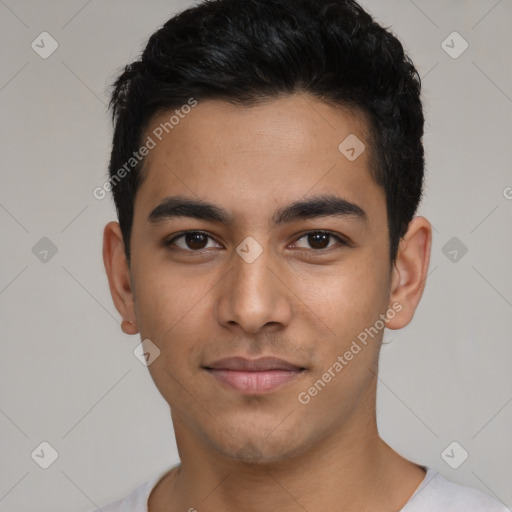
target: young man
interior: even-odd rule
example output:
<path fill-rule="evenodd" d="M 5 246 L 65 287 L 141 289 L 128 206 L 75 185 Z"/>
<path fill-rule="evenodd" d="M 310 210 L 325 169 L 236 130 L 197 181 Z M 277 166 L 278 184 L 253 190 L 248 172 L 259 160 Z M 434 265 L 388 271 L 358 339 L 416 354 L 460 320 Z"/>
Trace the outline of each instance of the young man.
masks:
<path fill-rule="evenodd" d="M 154 382 L 170 407 L 181 464 L 138 487 L 130 496 L 101 509 L 106 512 L 248 511 L 427 512 L 506 511 L 504 506 L 479 491 L 451 483 L 433 470 L 405 459 L 379 438 L 375 409 L 379 351 L 384 329 L 399 329 L 410 323 L 425 286 L 431 247 L 431 226 L 425 218 L 414 216 L 422 194 L 424 163 L 422 142 L 423 124 L 419 77 L 398 40 L 351 0 L 214 0 L 200 4 L 173 17 L 151 37 L 140 60 L 127 66 L 116 82 L 111 102 L 115 127 L 109 179 L 120 221 L 105 226 L 103 255 L 112 296 L 126 334 L 140 334 L 144 356 Z"/>

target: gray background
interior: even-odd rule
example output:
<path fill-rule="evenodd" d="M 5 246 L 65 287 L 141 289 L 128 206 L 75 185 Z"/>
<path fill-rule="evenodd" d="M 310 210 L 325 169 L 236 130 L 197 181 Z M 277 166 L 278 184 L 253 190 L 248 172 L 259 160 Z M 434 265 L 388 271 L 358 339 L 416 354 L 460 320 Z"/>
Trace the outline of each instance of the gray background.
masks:
<path fill-rule="evenodd" d="M 3 457 L 0 478 L 0 511 L 83 511 L 127 494 L 133 487 L 178 462 L 169 411 L 143 366 L 132 353 L 140 338 L 122 334 L 110 296 L 101 256 L 102 228 L 115 214 L 110 199 L 96 200 L 91 191 L 104 183 L 110 147 L 111 128 L 105 107 L 108 89 L 118 68 L 137 57 L 149 35 L 175 12 L 191 4 L 185 1 L 72 1 L 0 0 L 0 60 L 1 158 L 0 221 L 2 236 L 0 287 L 2 354 L 0 361 L 0 449 Z M 427 161 L 426 195 L 419 212 L 434 224 L 434 236 L 429 280 L 413 322 L 401 331 L 388 331 L 382 352 L 378 408 L 379 428 L 384 439 L 406 457 L 436 469 L 451 480 L 479 488 L 512 506 L 512 313 L 512 180 L 511 167 L 512 103 L 512 4 L 511 0 L 450 1 L 368 0 L 362 4 L 401 38 L 423 77 L 423 96 L 427 119 L 425 141 Z M 456 440 L 470 455 L 458 469 L 452 469 L 442 457 L 443 450 Z M 58 50 L 43 60 L 30 45 L 45 30 L 58 42 Z M 46 471 L 30 455 L 45 440 L 59 453 L 56 460 Z M 441 43 L 455 30 L 470 44 L 457 59 L 447 54 Z M 454 52 L 462 48 L 460 39 L 446 40 Z M 462 449 L 456 446 L 449 461 L 460 460 Z M 49 252 L 45 237 L 52 241 L 58 252 Z"/>

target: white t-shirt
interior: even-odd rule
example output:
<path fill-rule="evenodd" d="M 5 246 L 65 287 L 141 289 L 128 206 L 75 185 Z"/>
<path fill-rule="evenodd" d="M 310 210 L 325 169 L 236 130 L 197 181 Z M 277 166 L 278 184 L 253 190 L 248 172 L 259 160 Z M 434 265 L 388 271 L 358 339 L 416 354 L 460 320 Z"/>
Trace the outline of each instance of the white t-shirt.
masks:
<path fill-rule="evenodd" d="M 509 508 L 479 490 L 454 483 L 448 480 L 431 468 L 424 467 L 427 471 L 424 479 L 405 505 L 399 512 L 512 512 Z M 111 503 L 101 509 L 104 512 L 148 512 L 147 501 L 152 490 L 164 475 L 159 475 L 140 485 L 127 497 Z M 89 512 L 98 512 L 98 508 L 93 510 Z"/>

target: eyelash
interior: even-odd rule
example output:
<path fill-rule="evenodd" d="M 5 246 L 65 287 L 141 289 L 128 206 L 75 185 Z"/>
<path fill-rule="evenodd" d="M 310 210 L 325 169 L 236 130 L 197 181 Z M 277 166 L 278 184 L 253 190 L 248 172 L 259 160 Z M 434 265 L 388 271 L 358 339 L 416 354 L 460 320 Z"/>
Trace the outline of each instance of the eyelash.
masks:
<path fill-rule="evenodd" d="M 218 243 L 213 237 L 206 232 L 198 230 L 190 230 L 179 233 L 171 238 L 171 239 L 164 241 L 164 245 L 168 247 L 169 249 L 192 253 L 200 253 L 206 249 L 193 250 L 189 249 L 183 249 L 179 247 L 177 249 L 171 248 L 171 245 L 177 240 L 189 234 L 202 234 Z M 333 238 L 337 240 L 342 246 L 348 246 L 349 242 L 333 232 L 326 230 L 311 230 L 301 234 L 296 240 L 298 241 L 311 234 L 321 234 L 328 235 Z M 331 246 L 321 249 L 309 249 L 316 253 L 321 253 L 329 250 L 333 248 Z"/>

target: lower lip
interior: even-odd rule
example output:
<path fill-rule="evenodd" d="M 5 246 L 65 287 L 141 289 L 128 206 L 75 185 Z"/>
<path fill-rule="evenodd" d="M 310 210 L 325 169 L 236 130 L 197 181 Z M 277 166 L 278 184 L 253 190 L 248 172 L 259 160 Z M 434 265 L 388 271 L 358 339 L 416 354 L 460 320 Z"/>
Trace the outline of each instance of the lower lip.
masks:
<path fill-rule="evenodd" d="M 255 371 L 242 371 L 214 369 L 207 370 L 216 378 L 224 384 L 233 389 L 246 394 L 255 394 L 268 393 L 293 380 L 303 372 L 299 370 L 295 371 L 283 370 Z"/>

